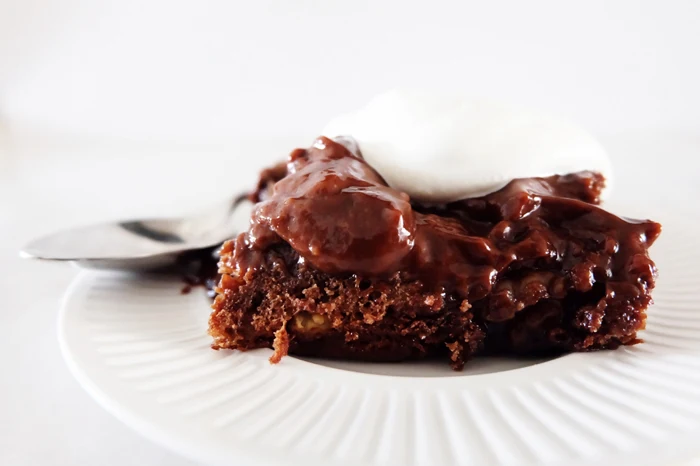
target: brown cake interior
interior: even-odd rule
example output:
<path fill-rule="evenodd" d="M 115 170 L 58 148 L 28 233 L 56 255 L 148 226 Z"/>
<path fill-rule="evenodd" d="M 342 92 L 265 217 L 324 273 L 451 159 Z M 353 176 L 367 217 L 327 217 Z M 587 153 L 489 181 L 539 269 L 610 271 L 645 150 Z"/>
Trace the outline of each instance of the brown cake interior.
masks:
<path fill-rule="evenodd" d="M 311 149 L 293 151 L 287 163 L 264 172 L 253 198 L 257 202 L 248 231 L 223 245 L 219 267 L 221 276 L 209 325 L 215 348 L 248 349 L 274 346 L 273 363 L 288 353 L 337 358 L 390 361 L 446 355 L 457 370 L 476 353 L 532 354 L 547 351 L 584 351 L 637 343 L 636 332 L 643 328 L 657 270 L 646 252 L 661 231 L 657 222 L 622 220 L 597 206 L 604 181 L 602 175 L 586 172 L 561 176 L 515 180 L 499 191 L 484 197 L 437 205 L 414 202 L 405 194 L 392 189 L 362 158 L 352 143 L 319 138 Z"/>

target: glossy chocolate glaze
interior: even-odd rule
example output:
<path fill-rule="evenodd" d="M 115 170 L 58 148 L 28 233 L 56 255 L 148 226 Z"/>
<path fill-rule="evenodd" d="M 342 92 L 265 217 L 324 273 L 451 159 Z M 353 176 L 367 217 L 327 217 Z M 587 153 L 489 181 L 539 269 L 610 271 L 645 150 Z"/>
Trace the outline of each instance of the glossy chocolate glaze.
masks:
<path fill-rule="evenodd" d="M 250 229 L 224 248 L 234 249 L 220 265 L 222 273 L 235 272 L 240 276 L 257 269 L 264 259 L 264 252 L 279 243 L 288 243 L 298 254 L 300 260 L 323 272 L 334 275 L 353 274 L 364 278 L 418 280 L 431 290 L 456 295 L 471 302 L 488 301 L 485 319 L 493 323 L 511 319 L 519 310 L 548 298 L 561 299 L 570 291 L 588 293 L 599 282 L 606 284 L 597 297 L 633 303 L 646 297 L 653 286 L 657 270 L 645 251 L 660 234 L 660 225 L 653 222 L 622 219 L 596 206 L 605 181 L 601 175 L 585 172 L 563 176 L 515 180 L 499 191 L 483 197 L 439 205 L 413 203 L 406 194 L 388 187 L 380 175 L 366 163 L 350 141 L 335 141 L 321 137 L 307 150 L 297 149 L 290 154 L 286 167 L 279 166 L 264 173 L 253 200 L 259 201 L 252 216 Z"/>

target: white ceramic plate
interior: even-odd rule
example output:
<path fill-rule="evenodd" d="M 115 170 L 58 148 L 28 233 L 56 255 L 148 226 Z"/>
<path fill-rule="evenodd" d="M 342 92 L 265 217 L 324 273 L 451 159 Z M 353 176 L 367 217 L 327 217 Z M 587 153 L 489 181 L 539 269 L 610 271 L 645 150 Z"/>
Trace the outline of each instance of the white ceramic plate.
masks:
<path fill-rule="evenodd" d="M 60 339 L 66 362 L 85 389 L 111 413 L 147 437 L 198 461 L 219 464 L 379 465 L 494 464 L 667 464 L 700 455 L 700 254 L 693 234 L 698 230 L 668 223 L 652 253 L 661 272 L 642 345 L 612 351 L 569 355 L 546 361 L 477 360 L 469 363 L 464 372 L 455 373 L 443 363 L 382 365 L 316 361 L 287 357 L 276 367 L 268 364 L 269 349 L 245 353 L 210 350 L 206 328 L 209 302 L 202 292 L 180 295 L 181 284 L 173 279 L 84 272 L 68 292 L 60 317 Z"/>

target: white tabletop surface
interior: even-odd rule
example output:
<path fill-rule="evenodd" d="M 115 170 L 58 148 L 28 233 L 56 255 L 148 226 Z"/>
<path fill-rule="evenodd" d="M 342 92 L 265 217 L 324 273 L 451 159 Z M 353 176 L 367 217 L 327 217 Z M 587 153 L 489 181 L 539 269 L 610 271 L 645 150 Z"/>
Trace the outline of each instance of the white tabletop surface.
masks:
<path fill-rule="evenodd" d="M 41 132 L 13 131 L 0 127 L 0 366 L 4 371 L 0 388 L 0 465 L 124 465 L 128 464 L 177 466 L 195 464 L 139 437 L 93 402 L 69 373 L 60 356 L 56 335 L 56 315 L 65 289 L 77 273 L 69 266 L 19 260 L 16 250 L 30 238 L 62 227 L 121 217 L 185 213 L 236 192 L 250 184 L 258 165 L 284 156 L 291 145 L 308 142 L 303 138 L 293 141 L 248 142 L 229 146 L 181 146 L 50 135 Z M 618 180 L 610 203 L 632 215 L 646 214 L 662 221 L 679 201 L 686 211 L 699 212 L 695 202 L 700 198 L 699 168 L 700 133 L 637 131 L 599 136 L 613 157 Z M 254 161 L 228 167 L 220 162 L 243 160 L 244 154 L 254 155 Z"/>

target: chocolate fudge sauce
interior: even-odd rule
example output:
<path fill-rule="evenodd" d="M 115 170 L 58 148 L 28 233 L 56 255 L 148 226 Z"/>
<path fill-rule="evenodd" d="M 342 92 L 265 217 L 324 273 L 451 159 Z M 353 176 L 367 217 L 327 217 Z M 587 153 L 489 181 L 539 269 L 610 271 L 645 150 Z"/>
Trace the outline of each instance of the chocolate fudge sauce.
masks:
<path fill-rule="evenodd" d="M 653 222 L 621 219 L 597 206 L 604 179 L 600 174 L 587 172 L 558 176 L 514 180 L 504 188 L 487 196 L 439 205 L 412 203 L 408 195 L 391 188 L 364 160 L 352 142 L 321 137 L 308 149 L 297 149 L 290 154 L 287 164 L 265 172 L 253 200 L 259 201 L 251 218 L 251 228 L 223 247 L 236 249 L 229 262 L 222 261 L 219 268 L 225 273 L 237 272 L 240 276 L 256 269 L 263 259 L 263 251 L 286 241 L 299 255 L 299 259 L 328 274 L 347 274 L 384 279 L 399 274 L 405 279 L 418 279 L 433 290 L 456 294 L 472 302 L 485 298 L 504 301 L 486 317 L 495 322 L 510 319 L 515 312 L 545 296 L 564 297 L 568 288 L 583 292 L 592 289 L 598 280 L 606 283 L 605 293 L 632 301 L 653 286 L 656 269 L 645 253 L 660 233 L 660 225 Z M 541 271 L 536 280 L 519 280 L 519 271 L 531 268 Z M 508 275 L 514 280 L 496 280 Z"/>

